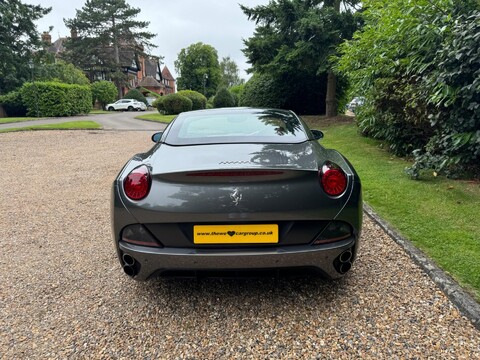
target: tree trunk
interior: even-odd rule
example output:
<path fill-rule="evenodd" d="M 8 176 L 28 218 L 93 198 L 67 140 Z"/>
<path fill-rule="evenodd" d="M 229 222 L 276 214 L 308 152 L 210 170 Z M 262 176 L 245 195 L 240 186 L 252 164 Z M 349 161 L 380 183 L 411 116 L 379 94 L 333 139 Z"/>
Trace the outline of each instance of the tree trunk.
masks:
<path fill-rule="evenodd" d="M 336 76 L 331 69 L 328 73 L 327 85 L 326 102 L 326 117 L 333 117 L 337 115 L 336 91 Z M 336 12 L 340 12 L 340 6 L 341 0 L 336 0 L 333 5 Z"/>
<path fill-rule="evenodd" d="M 336 92 L 336 77 L 333 71 L 329 71 L 328 76 L 327 84 L 326 103 L 326 116 L 329 117 L 333 117 L 337 115 Z"/>
<path fill-rule="evenodd" d="M 118 39 L 115 26 L 115 17 L 112 17 L 113 38 L 114 56 L 115 67 L 116 66 L 115 72 L 120 71 L 120 63 L 119 48 Z M 123 96 L 122 89 L 122 85 L 120 80 L 118 77 L 118 73 L 116 77 L 115 75 L 115 84 L 117 88 L 118 92 L 118 97 L 120 100 Z"/>

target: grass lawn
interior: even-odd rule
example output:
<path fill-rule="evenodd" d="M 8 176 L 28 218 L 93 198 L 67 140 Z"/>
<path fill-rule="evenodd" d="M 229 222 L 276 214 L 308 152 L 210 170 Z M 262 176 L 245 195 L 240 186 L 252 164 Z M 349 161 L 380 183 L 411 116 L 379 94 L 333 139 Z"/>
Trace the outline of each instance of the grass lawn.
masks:
<path fill-rule="evenodd" d="M 12 123 L 23 122 L 37 120 L 40 118 L 32 117 L 7 117 L 5 118 L 0 118 L 0 124 Z"/>
<path fill-rule="evenodd" d="M 170 123 L 176 115 L 163 115 L 159 113 L 151 113 L 153 114 L 148 114 L 137 116 L 136 117 L 137 119 L 146 120 L 164 123 Z"/>
<path fill-rule="evenodd" d="M 70 130 L 74 129 L 77 130 L 100 129 L 101 125 L 95 122 L 91 121 L 74 121 L 70 122 L 67 122 L 55 124 L 40 125 L 27 127 L 15 128 L 4 129 L 0 130 L 0 132 L 28 131 L 33 130 Z"/>
<path fill-rule="evenodd" d="M 325 138 L 320 141 L 324 147 L 337 149 L 345 155 L 355 167 L 362 181 L 364 201 L 374 208 L 377 213 L 391 224 L 453 277 L 480 302 L 480 182 L 452 180 L 440 176 L 435 177 L 430 173 L 425 173 L 421 180 L 412 180 L 403 171 L 411 162 L 404 159 L 394 157 L 382 148 L 381 142 L 359 136 L 356 126 L 340 119 L 340 125 L 327 125 L 322 118 L 310 120 L 306 118 L 307 123 L 313 128 L 321 129 L 325 134 Z"/>
<path fill-rule="evenodd" d="M 30 121 L 37 120 L 41 119 L 40 118 L 34 117 L 7 117 L 5 118 L 0 118 L 0 124 L 13 123 Z M 100 110 L 93 109 L 90 113 L 91 114 L 103 114 L 108 113 L 108 111 Z"/>
<path fill-rule="evenodd" d="M 90 114 L 104 114 L 109 113 L 108 111 L 99 109 L 92 109 L 90 112 Z"/>

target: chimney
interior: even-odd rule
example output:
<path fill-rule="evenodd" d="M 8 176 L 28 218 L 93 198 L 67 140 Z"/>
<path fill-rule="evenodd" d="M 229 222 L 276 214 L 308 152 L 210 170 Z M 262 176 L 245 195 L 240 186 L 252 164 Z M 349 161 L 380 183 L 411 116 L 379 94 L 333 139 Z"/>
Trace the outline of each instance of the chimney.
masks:
<path fill-rule="evenodd" d="M 77 35 L 77 30 L 74 28 L 72 28 L 71 31 L 71 38 L 73 39 L 77 38 L 78 34 Z"/>
<path fill-rule="evenodd" d="M 49 45 L 51 45 L 51 39 L 52 41 L 51 35 L 47 32 L 43 32 L 41 36 L 42 42 L 47 43 Z"/>

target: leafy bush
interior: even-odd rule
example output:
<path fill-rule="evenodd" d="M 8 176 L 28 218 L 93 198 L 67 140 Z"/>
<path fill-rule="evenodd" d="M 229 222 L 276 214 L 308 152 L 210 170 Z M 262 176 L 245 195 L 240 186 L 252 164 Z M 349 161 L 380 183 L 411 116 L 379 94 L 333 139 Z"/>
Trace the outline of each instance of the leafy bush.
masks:
<path fill-rule="evenodd" d="M 434 61 L 436 65 L 423 79 L 429 88 L 429 102 L 436 107 L 429 116 L 434 132 L 425 147 L 419 148 L 414 152 L 416 162 L 410 170 L 411 176 L 418 177 L 420 169 L 429 169 L 455 176 L 465 172 L 472 176 L 480 177 L 480 78 L 479 74 L 480 64 L 480 51 L 472 51 L 478 48 L 480 29 L 480 10 L 454 16 L 451 30 L 443 40 L 442 46 L 436 54 Z"/>
<path fill-rule="evenodd" d="M 188 111 L 192 110 L 192 101 L 188 98 L 177 93 L 175 93 L 164 96 L 161 102 L 162 105 L 165 110 L 165 114 L 170 115 L 177 114 Z"/>
<path fill-rule="evenodd" d="M 102 81 L 95 82 L 91 84 L 91 86 L 93 105 L 97 100 L 101 105 L 103 110 L 107 104 L 115 101 L 117 97 L 118 93 L 117 86 L 116 88 L 115 84 L 109 81 L 102 80 Z"/>
<path fill-rule="evenodd" d="M 215 108 L 230 107 L 234 107 L 235 105 L 235 100 L 233 95 L 224 87 L 220 87 L 216 94 L 214 98 L 213 104 Z"/>
<path fill-rule="evenodd" d="M 35 66 L 35 80 L 42 82 L 51 81 L 56 82 L 60 82 L 69 84 L 88 85 L 90 84 L 90 82 L 83 72 L 83 71 L 76 67 L 72 64 L 66 63 L 63 61 L 59 60 L 52 64 L 46 64 L 39 66 Z"/>
<path fill-rule="evenodd" d="M 235 106 L 240 106 L 241 100 L 244 92 L 245 84 L 240 84 L 242 85 L 231 86 L 233 87 L 229 88 L 230 93 L 234 96 L 235 102 Z"/>
<path fill-rule="evenodd" d="M 295 74 L 289 74 L 280 77 L 276 77 L 268 74 L 254 73 L 253 75 L 245 85 L 243 94 L 240 100 L 240 106 L 261 107 L 288 109 L 295 111 L 298 114 L 318 114 L 325 113 L 326 82 L 327 76 L 324 74 L 313 77 L 299 71 Z M 344 92 L 342 88 L 337 88 L 337 94 L 341 97 Z"/>
<path fill-rule="evenodd" d="M 20 91 L 13 91 L 9 93 L 1 96 L 0 97 L 0 103 L 3 107 L 8 116 L 13 117 L 24 117 L 27 113 L 27 109 L 22 100 L 22 97 Z"/>
<path fill-rule="evenodd" d="M 165 97 L 163 96 L 161 96 L 159 97 L 153 101 L 152 106 L 157 109 L 159 113 L 164 114 L 165 114 L 166 111 L 164 106 L 163 101 Z"/>
<path fill-rule="evenodd" d="M 480 52 L 471 49 L 478 49 L 480 26 L 480 12 L 477 0 L 465 0 L 461 2 L 418 0 L 414 2 L 406 2 L 402 0 L 365 0 L 363 16 L 366 25 L 362 31 L 356 33 L 353 40 L 345 43 L 341 47 L 342 55 L 338 62 L 338 69 L 348 75 L 354 93 L 366 97 L 366 104 L 356 113 L 360 128 L 364 134 L 388 141 L 391 150 L 400 155 L 413 155 L 416 163 L 406 171 L 414 178 L 419 177 L 421 169 L 429 169 L 449 175 L 480 174 L 480 79 L 478 72 L 480 65 Z"/>
<path fill-rule="evenodd" d="M 196 91 L 190 90 L 182 90 L 177 92 L 179 95 L 184 96 L 188 98 L 192 101 L 192 110 L 198 110 L 205 109 L 206 107 L 207 101 L 206 97 L 202 94 Z"/>
<path fill-rule="evenodd" d="M 124 99 L 134 99 L 136 100 L 145 103 L 148 107 L 148 102 L 144 95 L 137 89 L 131 89 L 125 94 Z"/>
<path fill-rule="evenodd" d="M 284 104 L 283 98 L 278 90 L 279 89 L 276 85 L 273 77 L 266 74 L 255 73 L 247 82 L 244 87 L 243 97 L 240 100 L 240 106 L 257 107 L 262 107 L 281 108 Z"/>
<path fill-rule="evenodd" d="M 368 92 L 368 101 L 356 111 L 359 127 L 363 134 L 367 136 L 386 141 L 391 151 L 398 156 L 406 156 L 411 154 L 414 149 L 424 146 L 432 134 L 432 129 L 426 115 L 426 110 L 427 104 L 420 98 L 414 103 L 407 101 L 409 95 L 418 91 L 420 85 L 409 79 L 382 78 L 376 80 L 373 87 Z"/>
<path fill-rule="evenodd" d="M 57 117 L 62 116 L 70 116 L 89 113 L 92 107 L 92 96 L 90 86 L 86 86 L 73 84 L 67 84 L 52 82 L 37 82 L 33 83 L 25 83 L 20 90 L 23 102 L 27 108 L 27 115 L 33 116 Z"/>

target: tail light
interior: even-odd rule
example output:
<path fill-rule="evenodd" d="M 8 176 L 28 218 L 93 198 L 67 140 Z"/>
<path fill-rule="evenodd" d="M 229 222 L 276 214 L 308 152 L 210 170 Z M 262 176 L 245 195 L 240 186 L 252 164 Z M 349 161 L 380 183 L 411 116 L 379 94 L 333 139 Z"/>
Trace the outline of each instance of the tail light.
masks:
<path fill-rule="evenodd" d="M 347 184 L 347 178 L 345 173 L 338 165 L 328 162 L 324 164 L 319 172 L 320 182 L 324 191 L 331 196 L 336 196 L 341 195 L 345 191 Z"/>
<path fill-rule="evenodd" d="M 123 183 L 124 190 L 127 197 L 133 200 L 140 200 L 146 197 L 150 191 L 151 183 L 151 178 L 150 173 L 148 169 L 145 165 L 141 165 L 143 166 L 138 167 L 131 171 L 125 179 Z"/>

